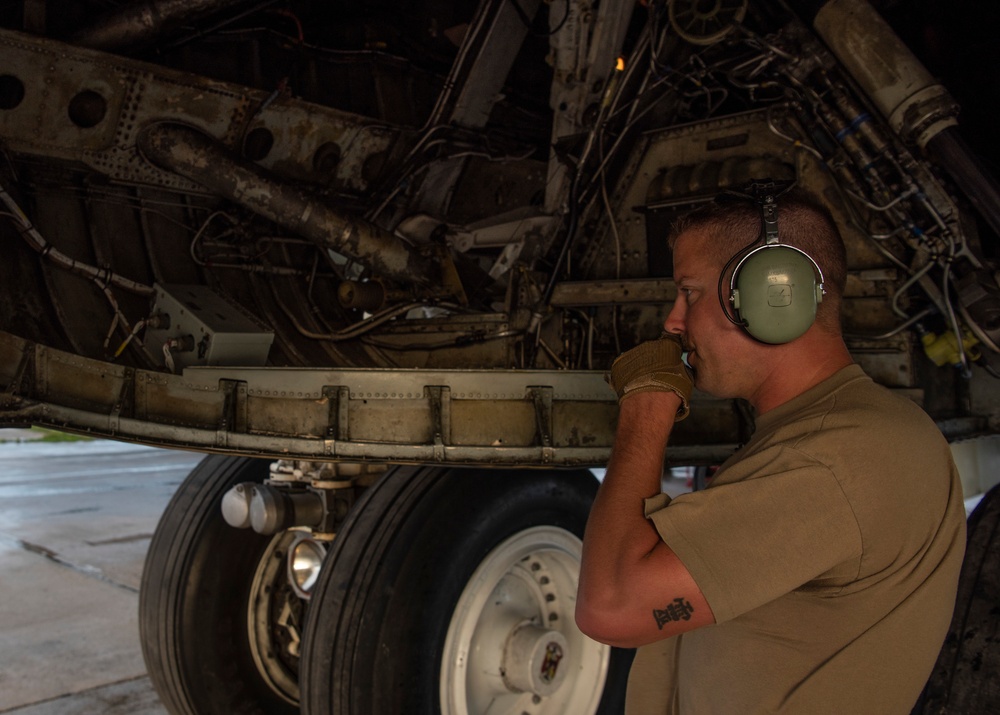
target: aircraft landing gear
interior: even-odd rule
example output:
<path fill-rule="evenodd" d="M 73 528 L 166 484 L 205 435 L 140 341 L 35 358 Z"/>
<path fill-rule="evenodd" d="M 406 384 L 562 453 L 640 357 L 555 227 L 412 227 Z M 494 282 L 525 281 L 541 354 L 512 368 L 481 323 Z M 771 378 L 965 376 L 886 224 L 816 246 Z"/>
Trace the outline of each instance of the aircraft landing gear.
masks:
<path fill-rule="evenodd" d="M 588 472 L 498 471 L 399 467 L 368 490 L 334 546 L 313 598 L 304 644 L 303 711 L 311 714 L 392 713 L 475 715 L 621 712 L 629 655 L 588 640 L 576 627 L 573 616 L 582 532 L 597 483 Z"/>
<path fill-rule="evenodd" d="M 240 483 L 262 483 L 270 474 L 267 460 L 209 456 L 189 476 L 165 511 L 149 549 L 140 595 L 140 629 L 148 671 L 161 698 L 171 713 L 298 713 L 325 715 L 402 712 L 450 715 L 578 713 L 582 715 L 621 711 L 630 654 L 590 641 L 576 628 L 573 614 L 583 529 L 597 481 L 586 471 L 478 470 L 431 467 L 394 467 L 365 490 L 335 534 L 309 600 L 287 569 L 287 554 L 303 537 L 294 527 L 267 536 L 230 526 L 222 517 L 222 498 Z"/>
<path fill-rule="evenodd" d="M 290 587 L 283 565 L 290 534 L 286 530 L 270 537 L 232 528 L 223 519 L 220 507 L 223 495 L 237 483 L 262 482 L 268 475 L 268 461 L 247 458 L 208 456 L 191 472 L 166 508 L 149 547 L 140 589 L 139 618 L 143 653 L 151 679 L 163 703 L 171 713 L 193 715 L 213 713 L 293 715 L 298 712 L 299 643 L 302 635 L 305 604 Z"/>

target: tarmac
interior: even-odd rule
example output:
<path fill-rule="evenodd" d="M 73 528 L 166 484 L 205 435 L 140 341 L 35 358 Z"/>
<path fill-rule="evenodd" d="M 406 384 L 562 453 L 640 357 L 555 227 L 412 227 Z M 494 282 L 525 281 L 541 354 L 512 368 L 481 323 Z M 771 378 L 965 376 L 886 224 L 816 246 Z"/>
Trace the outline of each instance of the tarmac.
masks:
<path fill-rule="evenodd" d="M 0 428 L 0 713 L 7 715 L 168 715 L 157 697 L 145 669 L 138 634 L 138 595 L 144 558 L 155 526 L 174 491 L 202 455 L 106 441 L 46 442 L 41 431 Z"/>

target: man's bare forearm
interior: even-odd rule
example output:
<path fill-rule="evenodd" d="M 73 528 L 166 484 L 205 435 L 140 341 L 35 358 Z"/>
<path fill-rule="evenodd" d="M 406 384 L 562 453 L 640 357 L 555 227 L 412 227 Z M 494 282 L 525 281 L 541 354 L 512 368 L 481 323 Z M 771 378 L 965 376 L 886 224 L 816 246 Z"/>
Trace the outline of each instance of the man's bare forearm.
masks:
<path fill-rule="evenodd" d="M 660 493 L 664 453 L 680 402 L 678 396 L 668 392 L 652 392 L 633 396 L 622 402 L 615 445 L 605 478 L 596 498 L 586 530 L 577 607 L 577 620 L 584 632 L 601 641 L 626 647 L 644 644 L 714 621 L 701 592 L 679 559 L 660 538 L 654 526 L 644 515 L 644 499 Z M 656 615 L 679 607 L 684 613 L 682 619 L 665 619 Z"/>
<path fill-rule="evenodd" d="M 674 394 L 661 392 L 637 395 L 622 402 L 616 439 L 604 480 L 596 498 L 587 528 L 589 537 L 593 531 L 594 538 L 584 545 L 599 564 L 606 561 L 611 569 L 623 559 L 630 561 L 646 556 L 660 541 L 658 534 L 643 513 L 643 500 L 660 493 L 664 454 L 679 400 Z"/>

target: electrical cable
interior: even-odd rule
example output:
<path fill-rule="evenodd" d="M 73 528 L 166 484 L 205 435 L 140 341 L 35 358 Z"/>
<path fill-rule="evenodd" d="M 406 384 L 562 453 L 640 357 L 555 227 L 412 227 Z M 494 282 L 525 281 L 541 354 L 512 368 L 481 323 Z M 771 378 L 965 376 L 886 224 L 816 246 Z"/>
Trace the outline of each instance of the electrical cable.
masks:
<path fill-rule="evenodd" d="M 71 258 L 57 249 L 40 234 L 10 194 L 0 185 L 0 200 L 11 210 L 3 214 L 14 219 L 20 226 L 19 232 L 28 244 L 44 258 L 70 271 L 95 281 L 99 284 L 109 284 L 140 295 L 151 296 L 154 292 L 152 287 L 126 278 L 106 268 L 102 269 Z"/>

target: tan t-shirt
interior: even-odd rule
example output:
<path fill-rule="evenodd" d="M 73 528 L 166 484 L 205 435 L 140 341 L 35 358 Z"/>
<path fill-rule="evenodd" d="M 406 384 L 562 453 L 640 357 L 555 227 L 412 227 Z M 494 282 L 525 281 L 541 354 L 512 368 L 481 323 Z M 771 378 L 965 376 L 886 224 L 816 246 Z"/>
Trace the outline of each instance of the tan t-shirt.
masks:
<path fill-rule="evenodd" d="M 678 497 L 664 507 L 651 499 L 646 511 L 665 542 L 676 552 L 702 590 L 718 623 L 639 649 L 629 679 L 627 715 L 763 713 L 909 713 L 930 672 L 950 622 L 965 542 L 965 516 L 960 483 L 946 442 L 930 418 L 914 404 L 889 393 L 852 364 L 808 392 L 758 418 L 754 438 L 724 464 L 707 490 Z M 675 596 L 664 593 L 665 605 Z"/>

